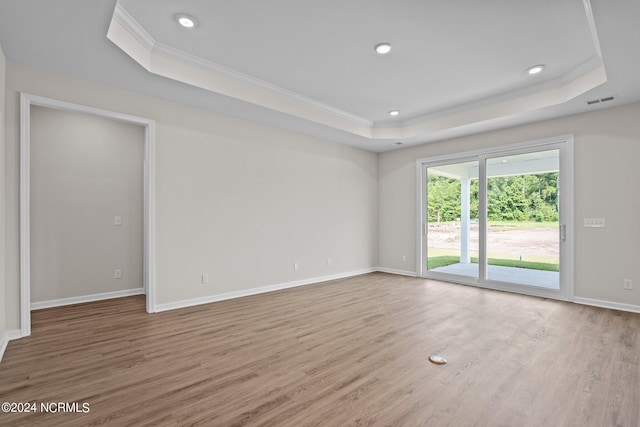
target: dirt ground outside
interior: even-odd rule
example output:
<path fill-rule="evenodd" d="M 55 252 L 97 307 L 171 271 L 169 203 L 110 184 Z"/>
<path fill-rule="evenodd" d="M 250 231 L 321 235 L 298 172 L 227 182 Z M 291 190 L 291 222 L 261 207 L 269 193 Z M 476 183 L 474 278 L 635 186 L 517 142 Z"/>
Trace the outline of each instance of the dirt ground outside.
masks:
<path fill-rule="evenodd" d="M 530 261 L 558 263 L 559 257 L 559 232 L 557 228 L 520 228 L 504 226 L 493 227 L 489 225 L 487 236 L 488 258 L 519 259 Z M 428 231 L 428 244 L 430 256 L 460 254 L 461 229 L 459 223 L 441 223 L 439 224 L 430 224 Z M 472 225 L 470 229 L 470 248 L 472 256 L 477 256 L 479 244 L 478 225 Z"/>

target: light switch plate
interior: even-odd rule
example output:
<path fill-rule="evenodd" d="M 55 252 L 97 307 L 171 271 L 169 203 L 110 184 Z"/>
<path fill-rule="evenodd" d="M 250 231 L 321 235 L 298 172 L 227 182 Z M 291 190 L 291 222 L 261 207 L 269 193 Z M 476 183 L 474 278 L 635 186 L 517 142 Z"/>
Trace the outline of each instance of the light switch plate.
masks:
<path fill-rule="evenodd" d="M 604 228 L 606 227 L 606 223 L 605 218 L 584 218 L 584 227 L 591 228 Z"/>

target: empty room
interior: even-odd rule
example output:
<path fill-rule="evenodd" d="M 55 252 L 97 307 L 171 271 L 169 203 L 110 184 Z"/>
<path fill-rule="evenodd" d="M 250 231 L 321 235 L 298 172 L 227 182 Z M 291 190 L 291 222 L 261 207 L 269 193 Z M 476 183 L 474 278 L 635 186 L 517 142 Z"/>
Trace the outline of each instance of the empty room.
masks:
<path fill-rule="evenodd" d="M 483 1 L 354 1 L 0 0 L 0 425 L 5 426 L 640 426 L 640 197 L 635 187 L 640 181 L 640 1 L 634 0 Z"/>

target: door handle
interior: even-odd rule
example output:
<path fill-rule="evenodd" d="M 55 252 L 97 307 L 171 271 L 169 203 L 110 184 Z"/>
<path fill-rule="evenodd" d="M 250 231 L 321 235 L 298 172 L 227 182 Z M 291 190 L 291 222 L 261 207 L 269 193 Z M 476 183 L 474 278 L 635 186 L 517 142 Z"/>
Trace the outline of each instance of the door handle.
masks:
<path fill-rule="evenodd" d="M 566 224 L 562 224 L 559 229 L 560 235 L 560 240 L 564 242 L 565 240 L 566 242 Z"/>

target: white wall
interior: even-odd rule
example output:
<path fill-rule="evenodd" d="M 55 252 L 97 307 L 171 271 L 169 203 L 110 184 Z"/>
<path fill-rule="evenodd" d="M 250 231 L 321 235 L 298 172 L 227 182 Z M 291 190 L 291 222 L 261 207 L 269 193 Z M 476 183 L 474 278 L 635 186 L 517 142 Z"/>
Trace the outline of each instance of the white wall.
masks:
<path fill-rule="evenodd" d="M 361 150 L 136 94 L 72 79 L 9 63 L 7 67 L 7 272 L 8 324 L 10 328 L 19 328 L 19 96 L 20 91 L 156 120 L 156 224 L 157 300 L 159 304 L 376 267 L 377 260 L 377 155 Z M 200 283 L 202 272 L 210 272 L 211 281 L 207 286 Z M 294 262 L 300 263 L 300 270 L 293 271 Z M 325 262 L 328 257 L 333 261 L 329 267 Z"/>
<path fill-rule="evenodd" d="M 6 280 L 5 257 L 5 80 L 6 62 L 4 54 L 0 45 L 0 341 L 1 343 L 7 329 L 6 322 L 8 307 L 6 296 Z"/>
<path fill-rule="evenodd" d="M 481 134 L 433 143 L 382 154 L 379 158 L 379 265 L 386 268 L 415 272 L 416 230 L 416 159 L 569 134 L 575 134 L 575 218 L 576 222 L 575 247 L 575 295 L 579 297 L 640 306 L 640 222 L 638 218 L 640 203 L 637 186 L 640 181 L 640 103 Z M 581 227 L 584 217 L 606 217 L 607 227 L 603 229 L 589 229 Z M 625 277 L 634 280 L 635 289 L 631 291 L 622 289 Z M 407 255 L 407 262 L 402 262 L 402 255 Z"/>
<path fill-rule="evenodd" d="M 143 191 L 144 127 L 90 115 L 68 112 L 34 106 L 31 109 L 31 155 L 30 159 L 31 183 L 31 303 L 133 289 L 143 288 Z M 114 279 L 114 269 L 121 269 L 122 279 Z M 121 216 L 122 225 L 114 226 L 115 215 Z"/>

